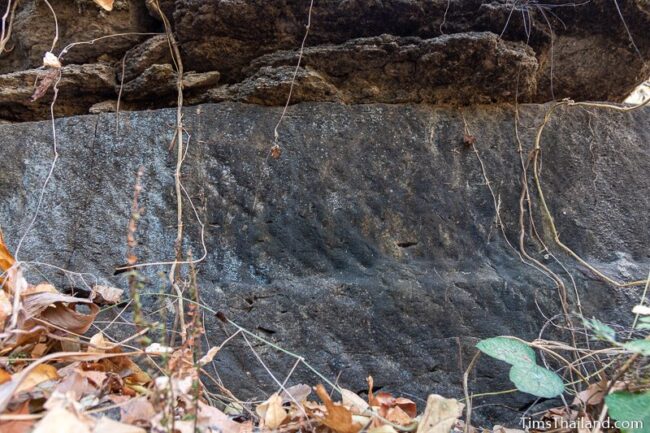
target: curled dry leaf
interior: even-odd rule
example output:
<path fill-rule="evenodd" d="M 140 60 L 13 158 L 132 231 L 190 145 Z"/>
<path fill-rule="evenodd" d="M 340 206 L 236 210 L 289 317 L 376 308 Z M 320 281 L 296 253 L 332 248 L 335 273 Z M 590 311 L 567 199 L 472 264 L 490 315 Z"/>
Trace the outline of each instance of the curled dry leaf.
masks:
<path fill-rule="evenodd" d="M 111 305 L 120 302 L 122 296 L 124 292 L 124 290 L 113 287 L 101 285 L 95 285 L 92 290 L 90 298 L 95 304 L 102 305 Z"/>
<path fill-rule="evenodd" d="M 302 384 L 298 384 L 284 389 L 280 394 L 283 403 L 296 402 L 300 403 L 304 401 L 311 393 L 311 389 L 308 385 Z"/>
<path fill-rule="evenodd" d="M 31 430 L 35 423 L 35 420 L 16 420 L 0 421 L 0 431 L 3 433 L 27 433 Z M 29 415 L 29 401 L 25 401 L 16 410 L 7 412 L 8 415 Z"/>
<path fill-rule="evenodd" d="M 355 393 L 349 390 L 345 389 L 341 389 L 342 399 L 342 404 L 350 408 L 354 413 L 360 414 L 366 411 L 369 407 L 368 403 L 360 397 Z"/>
<path fill-rule="evenodd" d="M 261 404 L 257 406 L 256 411 L 260 418 L 260 426 L 270 429 L 277 429 L 284 421 L 287 417 L 287 413 L 282 405 L 282 398 L 275 392 L 271 397 Z"/>
<path fill-rule="evenodd" d="M 4 328 L 4 324 L 7 318 L 11 315 L 12 311 L 12 305 L 10 300 L 7 295 L 4 291 L 0 289 L 0 333 Z"/>
<path fill-rule="evenodd" d="M 222 347 L 218 346 L 212 346 L 204 356 L 199 359 L 198 363 L 200 366 L 204 366 L 208 364 L 213 361 L 214 358 L 220 349 Z"/>
<path fill-rule="evenodd" d="M 94 2 L 106 11 L 112 11 L 113 7 L 114 0 L 94 0 Z"/>
<path fill-rule="evenodd" d="M 339 433 L 357 433 L 361 429 L 361 425 L 353 422 L 352 414 L 348 409 L 343 406 L 337 405 L 333 403 L 322 383 L 315 388 L 316 393 L 326 406 L 327 413 L 322 420 L 322 423 Z"/>
<path fill-rule="evenodd" d="M 75 413 L 68 410 L 63 407 L 57 407 L 47 412 L 45 416 L 38 423 L 35 427 L 33 433 L 68 433 L 72 432 L 77 433 L 91 433 L 91 420 L 81 418 Z"/>
<path fill-rule="evenodd" d="M 606 390 L 607 392 L 608 382 L 606 381 L 600 381 L 602 382 L 593 383 L 589 385 L 586 389 L 578 393 L 574 399 L 572 404 L 592 405 L 599 405 L 603 400 Z"/>
<path fill-rule="evenodd" d="M 145 429 L 132 425 L 131 425 L 116 421 L 104 416 L 97 421 L 91 433 L 146 433 Z"/>
<path fill-rule="evenodd" d="M 38 85 L 35 90 L 31 97 L 31 101 L 34 102 L 41 98 L 46 94 L 48 90 L 56 81 L 60 75 L 61 71 L 59 68 L 49 68 L 40 75 Z"/>
<path fill-rule="evenodd" d="M 0 368 L 0 385 L 11 380 L 12 376 L 7 371 L 2 368 Z"/>
<path fill-rule="evenodd" d="M 427 400 L 427 405 L 424 413 L 419 423 L 416 433 L 449 433 L 451 429 L 460 415 L 464 405 L 453 399 L 447 399 L 439 395 L 431 394 Z"/>
<path fill-rule="evenodd" d="M 3 235 L 0 229 L 0 270 L 3 273 L 9 269 L 9 268 L 15 264 L 15 260 L 13 256 L 9 251 L 4 241 Z"/>
<path fill-rule="evenodd" d="M 17 387 L 15 393 L 27 392 L 32 390 L 44 382 L 51 380 L 55 380 L 59 378 L 59 376 L 56 368 L 47 364 L 41 364 L 32 369 Z M 18 376 L 18 372 L 17 374 L 13 376 Z"/>
<path fill-rule="evenodd" d="M 206 431 L 226 433 L 248 433 L 252 431 L 252 426 L 250 422 L 246 423 L 239 423 L 232 420 L 225 414 L 223 412 L 216 408 L 199 401 L 198 404 L 198 414 L 197 427 L 203 428 Z"/>
<path fill-rule="evenodd" d="M 174 349 L 170 347 L 161 345 L 162 344 L 156 343 L 152 343 L 152 344 L 146 347 L 145 349 L 145 353 L 154 354 L 161 354 L 170 353 L 174 352 Z"/>
<path fill-rule="evenodd" d="M 120 407 L 120 416 L 121 422 L 129 424 L 140 423 L 148 423 L 154 416 L 156 412 L 153 406 L 146 397 L 136 397 Z"/>
<path fill-rule="evenodd" d="M 398 406 L 388 408 L 385 418 L 389 421 L 395 424 L 402 425 L 408 425 L 412 423 L 412 417 L 408 415 L 405 411 Z"/>
<path fill-rule="evenodd" d="M 104 353 L 114 347 L 114 344 L 106 340 L 102 332 L 99 332 L 92 336 L 89 342 L 90 344 L 87 350 L 88 352 L 97 353 Z"/>

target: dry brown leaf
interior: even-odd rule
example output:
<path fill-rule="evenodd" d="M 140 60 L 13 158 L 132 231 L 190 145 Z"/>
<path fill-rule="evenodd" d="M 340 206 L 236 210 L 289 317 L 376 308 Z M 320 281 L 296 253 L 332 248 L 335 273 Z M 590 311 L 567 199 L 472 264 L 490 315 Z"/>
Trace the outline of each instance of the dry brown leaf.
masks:
<path fill-rule="evenodd" d="M 47 292 L 50 293 L 54 293 L 58 294 L 58 292 L 54 286 L 50 284 L 46 283 L 41 283 L 36 285 L 29 285 L 25 290 L 21 292 L 21 296 L 25 296 L 37 293 Z"/>
<path fill-rule="evenodd" d="M 197 427 L 202 427 L 205 429 L 209 429 L 209 431 L 225 433 L 249 433 L 252 429 L 252 425 L 249 423 L 239 423 L 232 420 L 225 414 L 218 409 L 201 402 L 198 402 L 198 412 Z"/>
<path fill-rule="evenodd" d="M 38 79 L 38 84 L 34 92 L 31 97 L 31 101 L 33 102 L 41 98 L 46 94 L 49 89 L 57 80 L 61 72 L 61 68 L 49 68 L 41 74 Z"/>
<path fill-rule="evenodd" d="M 94 0 L 94 2 L 106 11 L 112 11 L 113 7 L 114 0 Z"/>
<path fill-rule="evenodd" d="M 32 428 L 36 420 L 10 420 L 8 421 L 0 421 L 0 431 L 3 433 L 25 433 L 29 432 Z M 19 408 L 14 411 L 11 411 L 6 414 L 10 415 L 29 415 L 29 401 L 25 401 Z"/>
<path fill-rule="evenodd" d="M 19 393 L 29 391 L 33 389 L 42 383 L 51 380 L 55 380 L 59 378 L 59 376 L 56 368 L 47 364 L 40 364 L 30 371 L 26 378 L 20 383 L 16 389 L 16 393 Z M 18 373 L 13 378 L 15 379 Z"/>
<path fill-rule="evenodd" d="M 348 407 L 355 413 L 361 414 L 369 408 L 368 403 L 355 393 L 349 390 L 345 389 L 341 389 L 342 401 L 343 405 Z"/>
<path fill-rule="evenodd" d="M 416 433 L 449 433 L 462 411 L 463 405 L 454 399 L 447 399 L 439 395 L 431 394 L 427 400 L 427 406 L 418 426 Z"/>
<path fill-rule="evenodd" d="M 124 291 L 114 287 L 99 285 L 95 285 L 92 290 L 91 298 L 95 304 L 102 305 L 109 305 L 119 303 Z"/>
<path fill-rule="evenodd" d="M 368 429 L 368 433 L 397 433 L 397 430 L 393 427 L 387 424 L 385 424 L 381 426 Z"/>
<path fill-rule="evenodd" d="M 287 413 L 282 405 L 282 398 L 275 392 L 270 398 L 256 407 L 256 412 L 260 418 L 260 426 L 272 429 L 277 429 L 284 421 L 287 417 Z"/>
<path fill-rule="evenodd" d="M 6 320 L 11 314 L 13 310 L 11 302 L 7 295 L 4 291 L 0 289 L 0 333 L 4 328 L 4 324 Z"/>
<path fill-rule="evenodd" d="M 406 425 L 411 424 L 412 418 L 403 410 L 398 406 L 388 408 L 385 418 L 389 421 L 395 424 L 402 425 Z"/>
<path fill-rule="evenodd" d="M 32 433 L 91 433 L 90 421 L 84 419 L 80 419 L 76 414 L 62 407 L 57 407 L 47 412 L 44 418 L 39 421 Z"/>
<path fill-rule="evenodd" d="M 311 393 L 311 387 L 307 385 L 303 384 L 298 384 L 284 389 L 280 394 L 282 398 L 283 403 L 293 402 L 295 401 L 299 403 L 303 402 Z"/>
<path fill-rule="evenodd" d="M 89 342 L 90 344 L 87 351 L 93 353 L 104 353 L 109 350 L 110 350 L 116 346 L 114 344 L 105 339 L 103 333 L 99 332 L 92 336 Z"/>
<path fill-rule="evenodd" d="M 210 348 L 206 354 L 198 361 L 199 366 L 204 366 L 213 361 L 214 358 L 218 352 L 220 350 L 221 346 L 215 346 Z"/>
<path fill-rule="evenodd" d="M 509 428 L 499 425 L 495 425 L 492 431 L 495 433 L 525 433 L 525 431 L 520 429 L 515 429 Z"/>
<path fill-rule="evenodd" d="M 95 426 L 92 431 L 92 433 L 147 433 L 144 429 L 136 426 L 116 421 L 104 416 L 98 420 Z"/>
<path fill-rule="evenodd" d="M 7 371 L 2 368 L 0 368 L 0 385 L 12 379 L 12 376 Z"/>
<path fill-rule="evenodd" d="M 6 271 L 15 264 L 15 260 L 13 256 L 9 251 L 4 241 L 3 235 L 1 229 L 0 232 L 0 274 Z"/>
<path fill-rule="evenodd" d="M 32 349 L 30 355 L 33 358 L 39 358 L 44 355 L 48 348 L 48 345 L 44 343 L 37 343 Z"/>
<path fill-rule="evenodd" d="M 353 424 L 352 414 L 345 406 L 335 405 L 332 401 L 327 392 L 322 384 L 316 386 L 315 391 L 319 398 L 322 400 L 326 407 L 327 413 L 322 420 L 322 423 L 334 430 L 340 433 L 357 433 L 361 428 L 361 424 Z"/>
<path fill-rule="evenodd" d="M 154 416 L 156 412 L 153 406 L 146 397 L 137 397 L 132 399 L 127 403 L 121 406 L 120 411 L 120 419 L 122 423 L 132 424 L 140 422 L 149 422 Z"/>
<path fill-rule="evenodd" d="M 586 389 L 578 393 L 574 399 L 572 404 L 595 405 L 599 405 L 603 400 L 605 393 L 607 389 L 608 385 L 607 381 L 600 381 L 602 382 L 594 383 L 590 384 Z"/>

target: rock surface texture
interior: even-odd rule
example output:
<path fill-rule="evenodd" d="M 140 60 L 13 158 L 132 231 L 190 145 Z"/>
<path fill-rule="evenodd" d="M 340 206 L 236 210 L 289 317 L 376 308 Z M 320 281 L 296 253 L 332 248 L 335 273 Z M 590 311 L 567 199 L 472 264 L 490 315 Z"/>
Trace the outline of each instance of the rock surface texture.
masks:
<path fill-rule="evenodd" d="M 221 102 L 185 108 L 184 119 L 191 138 L 182 178 L 197 215 L 185 201 L 186 246 L 197 259 L 207 254 L 197 268 L 203 302 L 256 333 L 306 357 L 320 372 L 354 390 L 365 390 L 365 375 L 372 374 L 378 387 L 423 398 L 431 391 L 460 398 L 462 373 L 474 352 L 473 345 L 482 337 L 513 334 L 523 338 L 535 338 L 546 319 L 561 312 L 554 281 L 521 261 L 495 224 L 495 206 L 484 177 L 483 168 L 496 195 L 508 239 L 517 245 L 521 167 L 512 108 L 489 106 L 455 109 L 416 105 L 302 103 L 290 107 L 280 129 L 281 158 L 265 160 L 282 108 Z M 32 279 L 47 277 L 61 288 L 80 288 L 98 281 L 125 287 L 124 274 L 112 275 L 125 260 L 125 241 L 136 170 L 145 167 L 141 205 L 146 209 L 137 229 L 139 259 L 143 262 L 172 260 L 176 218 L 173 174 L 176 161 L 168 151 L 176 111 L 168 110 L 73 117 L 56 120 L 59 158 L 37 217 L 18 254 Z M 562 237 L 572 249 L 614 278 L 644 278 L 649 265 L 650 188 L 649 109 L 626 114 L 574 108 L 559 109 L 542 136 L 543 185 Z M 8 244 L 14 250 L 35 214 L 40 189 L 53 158 L 50 122 L 0 125 L 3 147 L 0 170 L 0 217 Z M 633 305 L 641 289 L 617 289 L 605 284 L 555 248 L 547 225 L 536 211 L 537 230 L 556 256 L 572 271 L 586 316 L 611 317 Z M 239 397 L 259 396 L 277 387 L 246 345 L 240 339 L 218 354 L 216 365 L 219 377 Z M 471 384 L 474 391 L 508 389 L 505 366 L 482 359 Z M 547 106 L 521 105 L 519 132 L 525 157 Z M 274 374 L 283 379 L 295 361 L 255 341 L 253 346 Z M 165 286 L 166 266 L 146 268 L 151 293 Z M 218 319 L 206 314 L 209 344 L 221 343 L 226 335 Z M 557 271 L 562 269 L 537 244 L 527 244 L 528 252 Z M 505 416 L 503 407 L 481 406 L 480 399 L 475 410 L 479 417 Z M 512 407 L 525 407 L 533 400 L 521 394 L 499 400 Z M 300 367 L 290 381 L 316 383 L 319 379 Z M 158 297 L 145 297 L 146 311 L 155 311 L 166 303 Z M 112 336 L 131 334 L 133 329 L 116 324 L 108 332 Z M 483 169 L 472 147 L 465 144 L 466 126 L 473 137 Z M 66 274 L 44 263 L 75 272 Z M 206 229 L 203 237 L 196 214 Z M 573 290 L 568 294 L 575 309 Z"/>
<path fill-rule="evenodd" d="M 295 71 L 309 13 L 308 0 L 210 0 L 162 0 L 161 4 L 178 42 L 186 72 L 194 73 L 186 88 L 186 104 L 226 101 L 239 101 L 267 105 L 283 105 L 295 72 L 296 79 L 292 102 L 333 101 L 348 103 L 396 103 L 407 102 L 462 105 L 481 103 L 545 102 L 560 99 L 621 101 L 650 75 L 650 4 L 645 0 L 591 0 L 573 3 L 562 0 L 548 0 L 544 2 L 501 0 L 321 0 L 314 2 L 303 60 Z M 55 27 L 51 10 L 40 0 L 1 0 L 0 6 L 17 5 L 10 19 L 11 33 L 0 55 L 0 120 L 35 120 L 48 118 L 53 89 L 36 102 L 28 98 L 47 72 L 41 69 L 43 53 L 52 50 L 68 68 L 63 71 L 63 80 L 77 90 L 72 98 L 61 98 L 54 108 L 54 116 L 116 110 L 119 96 L 122 110 L 168 107 L 175 103 L 175 72 L 160 19 L 142 0 L 116 0 L 113 12 L 102 11 L 92 0 L 51 0 L 60 31 L 54 48 Z M 96 78 L 77 70 L 95 72 Z"/>

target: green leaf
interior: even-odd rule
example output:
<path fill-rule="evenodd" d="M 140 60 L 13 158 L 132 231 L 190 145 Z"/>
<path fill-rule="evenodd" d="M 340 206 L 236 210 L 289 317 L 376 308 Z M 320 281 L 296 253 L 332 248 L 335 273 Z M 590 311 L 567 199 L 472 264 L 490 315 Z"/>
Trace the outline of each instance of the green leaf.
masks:
<path fill-rule="evenodd" d="M 634 340 L 624 344 L 624 348 L 632 352 L 641 354 L 645 356 L 650 356 L 650 340 Z"/>
<path fill-rule="evenodd" d="M 616 333 L 614 329 L 607 325 L 594 318 L 590 319 L 584 319 L 584 324 L 594 332 L 596 338 L 612 342 L 616 342 Z"/>
<path fill-rule="evenodd" d="M 611 393 L 604 398 L 609 409 L 609 416 L 618 422 L 620 430 L 624 433 L 650 433 L 650 392 L 639 393 L 638 394 L 623 391 Z M 636 429 L 629 425 L 620 425 L 625 422 L 630 423 L 630 422 L 639 424 Z"/>
<path fill-rule="evenodd" d="M 636 329 L 644 330 L 645 329 L 650 329 L 650 317 L 648 316 L 644 316 L 646 317 L 640 317 L 637 324 Z"/>
<path fill-rule="evenodd" d="M 505 337 L 495 337 L 480 341 L 476 346 L 480 351 L 492 357 L 506 362 L 512 365 L 527 366 L 536 365 L 536 356 L 534 350 L 521 341 Z"/>
<path fill-rule="evenodd" d="M 552 398 L 561 395 L 564 391 L 564 385 L 560 376 L 553 372 L 547 369 L 537 365 L 516 365 L 511 368 L 509 376 L 510 379 L 520 391 L 540 397 L 547 398 Z"/>

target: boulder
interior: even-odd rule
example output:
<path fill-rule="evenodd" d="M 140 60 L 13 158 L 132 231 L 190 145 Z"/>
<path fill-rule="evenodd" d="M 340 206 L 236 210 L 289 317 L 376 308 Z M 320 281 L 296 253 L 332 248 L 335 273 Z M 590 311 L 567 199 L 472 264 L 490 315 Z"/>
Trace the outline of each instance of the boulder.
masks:
<path fill-rule="evenodd" d="M 456 108 L 408 105 L 305 103 L 290 106 L 279 128 L 280 158 L 268 157 L 282 108 L 230 103 L 190 106 L 183 110 L 189 145 L 183 168 L 185 234 L 183 246 L 196 260 L 197 279 L 206 319 L 205 345 L 219 345 L 234 330 L 214 317 L 218 310 L 259 336 L 306 358 L 320 373 L 355 391 L 363 390 L 369 373 L 381 389 L 424 399 L 431 392 L 451 397 L 462 397 L 462 377 L 479 339 L 502 334 L 535 339 L 548 319 L 562 312 L 555 282 L 519 258 L 518 249 L 522 157 L 526 158 L 548 105 L 521 105 L 518 114 L 522 153 L 515 136 L 515 107 L 492 105 Z M 51 123 L 0 124 L 4 152 L 0 162 L 0 221 L 11 250 L 25 237 L 18 255 L 32 281 L 47 278 L 62 289 L 83 291 L 96 282 L 125 287 L 126 238 L 136 171 L 144 166 L 140 204 L 145 211 L 138 223 L 136 256 L 141 263 L 173 260 L 176 231 L 175 154 L 167 150 L 173 136 L 175 109 L 63 118 L 55 121 L 59 158 L 36 216 L 39 195 L 53 158 Z M 575 252 L 612 278 L 624 280 L 645 278 L 649 265 L 650 195 L 649 109 L 626 113 L 566 106 L 552 116 L 541 140 L 543 164 L 541 182 L 561 237 Z M 629 326 L 631 306 L 637 302 L 643 287 L 622 289 L 607 284 L 555 246 L 547 220 L 541 216 L 533 182 L 529 178 L 536 229 L 550 251 L 530 237 L 527 214 L 524 244 L 528 253 L 560 275 L 567 285 L 570 311 L 578 312 L 577 293 L 583 314 Z M 243 339 L 235 339 L 217 354 L 215 366 L 219 379 L 239 398 L 260 397 L 278 387 Z M 145 278 L 144 312 L 154 312 L 168 304 L 167 265 L 143 268 Z M 482 358 L 470 380 L 472 392 L 508 390 L 507 366 Z M 254 339 L 249 342 L 276 378 L 284 379 L 296 360 Z M 477 420 L 503 420 L 511 415 L 489 398 L 475 401 Z M 116 339 L 133 334 L 128 313 L 105 332 Z M 499 404 L 526 409 L 535 398 L 518 394 L 499 396 Z M 288 382 L 314 384 L 322 379 L 300 366 Z M 576 288 L 554 258 L 560 260 L 575 281 Z M 504 232 L 495 219 L 498 206 Z M 559 332 L 550 326 L 544 336 Z"/>

